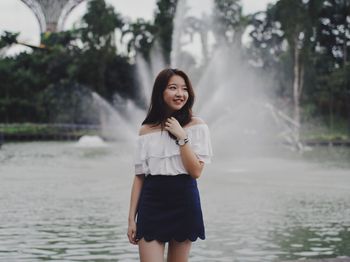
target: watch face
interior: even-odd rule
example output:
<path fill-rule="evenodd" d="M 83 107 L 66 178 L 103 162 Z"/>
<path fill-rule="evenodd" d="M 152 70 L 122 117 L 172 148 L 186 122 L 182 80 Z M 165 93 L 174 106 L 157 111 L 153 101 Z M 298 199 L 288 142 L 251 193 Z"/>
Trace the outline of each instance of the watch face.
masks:
<path fill-rule="evenodd" d="M 182 139 L 178 141 L 178 144 L 181 146 L 185 144 L 185 141 Z"/>

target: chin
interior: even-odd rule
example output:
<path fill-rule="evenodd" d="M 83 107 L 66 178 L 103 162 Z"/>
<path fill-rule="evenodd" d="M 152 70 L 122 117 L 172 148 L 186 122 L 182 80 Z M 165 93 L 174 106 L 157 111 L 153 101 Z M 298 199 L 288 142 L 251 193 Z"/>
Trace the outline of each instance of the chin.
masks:
<path fill-rule="evenodd" d="M 184 107 L 182 106 L 176 106 L 178 107 L 173 107 L 174 112 L 175 111 L 178 111 L 182 109 Z"/>

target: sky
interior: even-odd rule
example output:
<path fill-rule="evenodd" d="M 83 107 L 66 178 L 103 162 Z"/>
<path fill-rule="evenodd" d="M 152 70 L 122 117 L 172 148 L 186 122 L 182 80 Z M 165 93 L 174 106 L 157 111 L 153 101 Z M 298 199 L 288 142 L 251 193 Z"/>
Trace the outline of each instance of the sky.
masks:
<path fill-rule="evenodd" d="M 0 0 L 0 34 L 4 31 L 20 32 L 19 40 L 27 43 L 36 45 L 39 44 L 40 38 L 40 32 L 39 25 L 34 15 L 25 4 L 18 0 Z M 156 4 L 156 0 L 106 0 L 107 3 L 113 6 L 117 12 L 121 13 L 123 17 L 128 17 L 132 20 L 139 18 L 143 18 L 146 20 L 152 20 Z M 256 12 L 265 9 L 268 3 L 273 3 L 277 0 L 241 0 L 243 8 L 243 12 L 246 14 Z M 74 25 L 79 26 L 79 20 L 86 10 L 86 3 L 83 2 L 74 9 L 68 18 L 65 24 L 65 29 L 72 28 Z M 188 4 L 189 4 L 194 15 L 202 14 L 204 12 L 208 13 L 210 12 L 212 0 L 188 0 Z"/>

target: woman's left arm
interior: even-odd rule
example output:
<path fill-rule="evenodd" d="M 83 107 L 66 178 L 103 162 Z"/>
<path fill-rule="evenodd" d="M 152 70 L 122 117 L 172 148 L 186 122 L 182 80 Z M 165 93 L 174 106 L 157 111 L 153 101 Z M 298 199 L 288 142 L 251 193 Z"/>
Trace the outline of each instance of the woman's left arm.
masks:
<path fill-rule="evenodd" d="M 200 176 L 202 172 L 204 166 L 204 162 L 200 161 L 197 157 L 190 145 L 189 143 L 184 144 L 186 145 L 180 146 L 180 154 L 182 162 L 185 168 L 191 177 L 198 179 Z M 183 139 L 187 137 L 187 135 L 185 131 L 178 122 L 175 118 L 172 117 L 167 120 L 166 124 L 165 129 L 170 132 L 179 139 Z"/>
<path fill-rule="evenodd" d="M 189 143 L 184 144 L 186 145 L 180 146 L 180 153 L 183 165 L 188 172 L 193 178 L 198 179 L 200 176 L 202 172 L 204 166 L 204 162 L 200 161 L 195 154 Z"/>

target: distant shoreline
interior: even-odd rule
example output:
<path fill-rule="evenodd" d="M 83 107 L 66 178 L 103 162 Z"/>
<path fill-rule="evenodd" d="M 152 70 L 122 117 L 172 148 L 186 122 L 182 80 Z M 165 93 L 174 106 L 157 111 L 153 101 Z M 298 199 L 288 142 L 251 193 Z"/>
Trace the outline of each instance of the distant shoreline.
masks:
<path fill-rule="evenodd" d="M 302 144 L 309 146 L 346 146 L 350 147 L 350 140 L 301 140 Z"/>
<path fill-rule="evenodd" d="M 1 139 L 0 137 L 0 145 L 10 142 L 23 142 L 48 141 L 46 142 L 53 141 L 76 141 L 80 139 L 83 135 L 63 134 L 34 134 L 36 135 L 28 134 L 21 134 L 19 135 L 13 134 L 11 135 L 6 135 Z M 334 146 L 338 147 L 342 146 L 346 147 L 350 147 L 350 140 L 305 140 L 300 142 L 307 146 Z M 105 138 L 101 137 L 105 140 L 110 140 Z M 102 135 L 96 134 L 96 135 L 100 136 Z"/>
<path fill-rule="evenodd" d="M 99 125 L 92 125 L 70 124 L 42 124 L 24 123 L 22 124 L 0 124 L 0 145 L 7 142 L 36 141 L 70 141 L 77 140 L 81 137 L 85 135 L 100 135 L 101 131 Z"/>
<path fill-rule="evenodd" d="M 24 123 L 22 124 L 0 124 L 0 145 L 9 142 L 20 142 L 43 141 L 76 141 L 85 135 L 94 135 L 102 137 L 105 140 L 110 140 L 102 136 L 101 130 L 99 125 L 65 124 L 42 124 Z M 343 146 L 350 147 L 350 138 L 346 137 L 341 137 L 334 135 L 333 137 L 329 136 L 326 137 L 321 134 L 311 137 L 301 137 L 301 143 L 307 146 Z"/>

